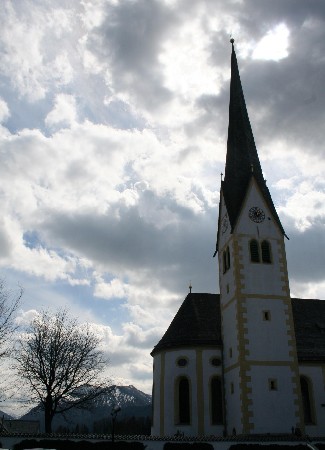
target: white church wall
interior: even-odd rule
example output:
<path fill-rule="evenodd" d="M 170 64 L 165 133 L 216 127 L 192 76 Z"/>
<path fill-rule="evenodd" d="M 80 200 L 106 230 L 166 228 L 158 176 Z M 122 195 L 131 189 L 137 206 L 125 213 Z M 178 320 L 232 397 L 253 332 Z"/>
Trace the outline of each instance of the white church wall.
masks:
<path fill-rule="evenodd" d="M 197 435 L 198 426 L 197 411 L 197 383 L 196 360 L 196 351 L 189 349 L 181 349 L 173 351 L 167 351 L 165 355 L 165 366 L 164 389 L 165 419 L 165 436 L 173 435 L 178 431 L 182 432 L 186 435 Z M 190 385 L 191 422 L 190 425 L 183 425 L 175 423 L 175 385 L 177 378 L 185 375 L 189 379 Z M 179 367 L 176 362 L 180 358 L 185 358 L 188 360 L 188 364 L 184 367 Z"/>
<path fill-rule="evenodd" d="M 237 433 L 238 434 L 242 432 L 241 413 L 241 398 L 239 386 L 240 386 L 240 380 L 239 367 L 238 367 L 225 374 L 225 383 L 224 390 L 225 388 L 226 410 L 226 416 L 227 434 L 230 435 Z"/>
<path fill-rule="evenodd" d="M 202 354 L 203 368 L 203 386 L 204 408 L 204 435 L 213 435 L 222 436 L 223 434 L 224 427 L 222 424 L 218 425 L 213 425 L 211 422 L 210 390 L 210 381 L 213 376 L 219 376 L 223 383 L 222 372 L 222 354 L 221 349 L 209 349 L 207 350 L 203 350 Z M 212 365 L 211 362 L 212 358 L 216 358 L 220 360 L 221 364 L 217 367 Z"/>
<path fill-rule="evenodd" d="M 172 436 L 178 433 L 184 433 L 185 436 L 208 435 L 212 435 L 223 436 L 223 424 L 212 425 L 211 421 L 210 404 L 210 381 L 212 376 L 218 376 L 222 381 L 222 354 L 220 348 L 205 348 L 187 349 L 185 348 L 172 351 L 165 351 L 160 354 L 155 355 L 154 362 L 154 415 L 151 435 L 159 435 Z M 176 380 L 182 376 L 186 376 L 190 383 L 191 422 L 189 425 L 177 424 L 175 421 L 175 396 Z M 177 364 L 178 358 L 185 358 L 188 362 L 186 366 L 180 368 Z M 220 360 L 220 366 L 215 366 L 211 363 L 212 357 Z M 199 417 L 203 413 L 203 428 L 200 428 Z M 199 395 L 198 386 L 201 382 L 202 388 L 202 395 Z M 163 390 L 163 405 L 161 405 L 161 387 Z M 202 366 L 200 363 L 200 355 L 202 355 Z M 163 381 L 163 386 L 160 385 L 162 379 Z"/>
<path fill-rule="evenodd" d="M 325 365 L 309 364 L 299 365 L 299 370 L 300 376 L 305 376 L 311 383 L 312 388 L 311 397 L 311 404 L 315 419 L 315 424 L 311 425 L 307 425 L 305 428 L 305 433 L 311 436 L 317 436 L 325 434 Z"/>
<path fill-rule="evenodd" d="M 153 364 L 153 397 L 152 402 L 153 400 L 153 414 L 151 432 L 152 435 L 160 435 L 160 423 L 161 419 L 160 414 L 160 392 L 161 386 L 160 388 L 161 374 L 161 358 L 162 358 L 161 354 L 154 355 Z"/>
<path fill-rule="evenodd" d="M 228 305 L 223 312 L 222 318 L 222 322 L 224 350 L 223 354 L 224 362 L 224 368 L 234 364 L 238 359 L 238 352 L 237 319 L 236 302 L 234 301 Z"/>
<path fill-rule="evenodd" d="M 270 212 L 270 211 L 254 179 L 252 179 L 249 189 L 242 208 L 241 213 L 238 219 L 236 227 L 236 234 L 241 234 L 256 235 L 257 237 L 260 235 L 266 236 L 271 239 L 282 238 L 282 233 Z M 264 221 L 257 223 L 249 219 L 248 212 L 251 207 L 259 207 L 264 211 L 265 215 Z"/>
<path fill-rule="evenodd" d="M 261 233 L 259 238 L 255 236 L 260 244 L 265 239 L 271 244 L 271 263 L 257 263 L 251 262 L 250 253 L 250 241 L 253 236 L 240 236 L 239 239 L 242 250 L 240 254 L 242 257 L 241 261 L 246 269 L 243 273 L 244 279 L 243 293 L 247 294 L 258 293 L 261 295 L 269 295 L 284 296 L 283 286 L 284 288 L 283 274 L 279 259 L 281 255 L 278 240 L 270 239 L 268 236 Z M 252 270 L 247 270 L 250 266 Z"/>
<path fill-rule="evenodd" d="M 246 320 L 245 326 L 247 330 L 246 336 L 249 341 L 248 347 L 249 352 L 248 357 L 251 360 L 266 361 L 291 361 L 292 358 L 289 353 L 292 349 L 288 344 L 288 339 L 286 317 L 286 313 L 287 307 L 282 300 L 276 299 L 254 298 L 246 299 L 246 304 L 247 314 L 245 314 Z M 268 313 L 269 320 L 265 320 L 265 313 Z"/>
<path fill-rule="evenodd" d="M 234 255 L 233 244 L 232 240 L 228 240 L 230 241 L 226 241 L 226 245 L 222 249 L 219 255 L 219 266 L 220 268 L 219 283 L 221 298 L 221 304 L 226 305 L 234 296 L 236 291 L 236 287 L 234 269 Z M 223 252 L 229 245 L 230 257 L 230 267 L 224 274 L 222 269 L 223 265 Z"/>
<path fill-rule="evenodd" d="M 277 431 L 279 433 L 291 433 L 292 428 L 296 423 L 295 408 L 294 404 L 296 399 L 293 392 L 292 377 L 292 372 L 290 366 L 276 366 L 270 365 L 264 366 L 251 366 L 250 374 L 251 378 L 250 384 L 254 387 L 251 396 L 253 407 L 253 416 L 252 420 L 254 424 L 254 433 L 265 433 Z M 276 389 L 270 389 L 270 380 L 275 380 L 276 384 Z"/>

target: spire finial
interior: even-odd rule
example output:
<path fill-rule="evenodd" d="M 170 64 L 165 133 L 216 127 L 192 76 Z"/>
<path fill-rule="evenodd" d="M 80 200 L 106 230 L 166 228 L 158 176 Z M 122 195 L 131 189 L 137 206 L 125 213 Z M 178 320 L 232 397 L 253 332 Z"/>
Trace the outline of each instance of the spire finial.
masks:
<path fill-rule="evenodd" d="M 189 289 L 189 293 L 193 292 L 192 291 L 192 287 L 191 282 L 190 280 Z"/>
<path fill-rule="evenodd" d="M 233 37 L 232 39 L 231 37 L 230 42 L 232 45 L 233 46 L 235 41 Z"/>

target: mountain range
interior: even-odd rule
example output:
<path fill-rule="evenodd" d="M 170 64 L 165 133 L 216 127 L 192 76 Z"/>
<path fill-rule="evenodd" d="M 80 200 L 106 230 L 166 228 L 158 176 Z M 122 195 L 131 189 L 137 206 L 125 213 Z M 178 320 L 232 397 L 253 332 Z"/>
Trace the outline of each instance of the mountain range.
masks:
<path fill-rule="evenodd" d="M 116 405 L 121 408 L 117 415 L 115 423 L 115 431 L 119 434 L 150 434 L 151 396 L 142 392 L 131 385 L 127 386 L 120 386 L 114 385 L 109 393 L 96 399 L 91 410 L 79 409 L 72 409 L 64 414 L 58 414 L 53 418 L 52 427 L 53 432 L 76 432 L 85 433 L 89 432 L 102 433 L 111 433 L 112 425 L 112 410 Z M 44 413 L 40 407 L 34 407 L 26 414 L 21 417 L 22 420 L 36 420 L 40 421 L 40 431 L 44 432 Z"/>

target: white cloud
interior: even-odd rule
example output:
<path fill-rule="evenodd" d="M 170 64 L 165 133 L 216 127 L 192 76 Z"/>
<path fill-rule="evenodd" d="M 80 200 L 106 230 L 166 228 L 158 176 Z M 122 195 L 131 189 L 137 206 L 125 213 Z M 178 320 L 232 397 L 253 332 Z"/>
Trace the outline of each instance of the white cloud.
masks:
<path fill-rule="evenodd" d="M 252 55 L 253 59 L 272 60 L 277 61 L 287 57 L 289 53 L 288 51 L 290 31 L 285 23 L 280 23 L 266 33 L 262 38 L 256 45 Z"/>
<path fill-rule="evenodd" d="M 7 120 L 10 116 L 10 112 L 7 104 L 4 100 L 0 98 L 0 123 L 1 123 Z"/>
<path fill-rule="evenodd" d="M 123 298 L 127 297 L 128 293 L 128 285 L 124 284 L 120 279 L 115 278 L 108 283 L 106 283 L 99 279 L 95 285 L 94 294 L 95 297 L 99 297 L 104 299 L 119 298 Z"/>
<path fill-rule="evenodd" d="M 288 195 L 287 200 L 281 209 L 286 215 L 292 218 L 297 228 L 302 232 L 311 227 L 321 219 L 325 224 L 325 192 L 323 183 L 323 179 L 318 181 L 323 185 L 321 191 L 317 189 L 317 180 L 313 180 L 305 180 L 296 185 L 294 193 Z"/>
<path fill-rule="evenodd" d="M 15 320 L 16 324 L 22 327 L 28 326 L 38 315 L 39 317 L 40 312 L 34 309 L 32 310 L 24 311 L 22 310 L 20 311 Z"/>
<path fill-rule="evenodd" d="M 152 375 L 152 360 L 150 352 L 161 336 L 162 329 L 153 327 L 149 330 L 145 330 L 140 326 L 133 323 L 123 323 L 123 333 L 119 335 L 114 333 L 110 327 L 96 324 L 90 324 L 92 330 L 101 340 L 101 349 L 107 353 L 109 360 L 107 371 L 108 376 L 115 382 L 123 384 L 135 384 L 139 389 L 143 389 L 146 393 L 151 393 Z"/>
<path fill-rule="evenodd" d="M 73 69 L 72 64 L 78 65 L 79 57 L 77 52 L 78 42 L 84 32 L 79 20 L 81 10 L 77 2 L 74 9 L 62 8 L 54 2 L 45 2 L 41 5 L 29 0 L 19 6 L 8 0 L 3 0 L 0 15 L 2 26 L 0 32 L 0 44 L 1 52 L 0 73 L 8 78 L 13 88 L 17 90 L 21 96 L 25 96 L 29 101 L 34 102 L 44 98 L 54 87 L 65 85 L 71 82 L 73 77 Z"/>
<path fill-rule="evenodd" d="M 73 81 L 74 71 L 69 59 L 68 53 L 64 50 L 62 53 L 57 55 L 54 60 L 52 64 L 51 70 L 54 75 L 57 86 L 62 86 L 67 85 Z"/>
<path fill-rule="evenodd" d="M 220 72 L 209 64 L 209 59 L 210 55 L 208 47 L 209 41 L 209 35 L 205 33 L 200 24 L 203 16 L 199 15 L 179 26 L 165 42 L 162 50 L 159 56 L 159 61 L 163 66 L 162 70 L 164 78 L 164 83 L 166 87 L 174 92 L 176 96 L 182 97 L 182 101 L 188 101 L 193 102 L 201 93 L 217 94 L 221 86 L 221 80 L 217 78 Z M 196 65 L 192 64 L 195 59 Z"/>
<path fill-rule="evenodd" d="M 58 94 L 55 99 L 54 108 L 48 114 L 45 119 L 45 123 L 49 126 L 57 125 L 61 124 L 66 126 L 71 125 L 77 120 L 76 101 L 72 95 L 62 94 Z"/>
<path fill-rule="evenodd" d="M 82 21 L 87 29 L 90 30 L 95 27 L 97 27 L 101 25 L 105 17 L 104 10 L 104 0 L 92 0 L 91 2 L 87 1 L 81 1 L 84 11 L 82 15 Z M 108 0 L 105 2 L 114 5 L 118 4 L 118 0 Z"/>

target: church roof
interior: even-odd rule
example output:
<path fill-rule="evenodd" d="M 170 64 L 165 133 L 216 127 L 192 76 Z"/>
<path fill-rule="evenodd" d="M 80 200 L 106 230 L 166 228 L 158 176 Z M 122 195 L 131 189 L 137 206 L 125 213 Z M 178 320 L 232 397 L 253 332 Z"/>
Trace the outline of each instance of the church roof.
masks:
<path fill-rule="evenodd" d="M 298 358 L 299 361 L 325 361 L 325 300 L 316 300 L 292 298 L 292 305 L 296 337 Z"/>
<path fill-rule="evenodd" d="M 254 177 L 273 216 L 283 234 L 285 234 L 264 179 L 256 147 L 243 92 L 233 40 L 231 40 L 232 44 L 230 93 L 228 134 L 226 164 L 224 181 L 222 183 L 222 189 L 232 229 L 233 230 L 236 224 L 247 190 L 251 178 Z"/>
<path fill-rule="evenodd" d="M 219 294 L 197 293 L 189 293 L 182 304 L 166 332 L 160 341 L 154 348 L 151 354 L 154 355 L 157 351 L 180 347 L 184 347 L 200 345 L 221 345 L 221 326 L 220 303 Z"/>
<path fill-rule="evenodd" d="M 176 314 L 169 327 L 162 338 L 152 351 L 152 356 L 160 351 L 174 349 L 183 347 L 206 346 L 222 346 L 221 327 L 220 294 L 194 293 L 189 293 Z M 325 361 L 325 301 L 293 298 L 292 305 L 297 347 L 298 359 L 300 362 L 305 361 Z"/>

